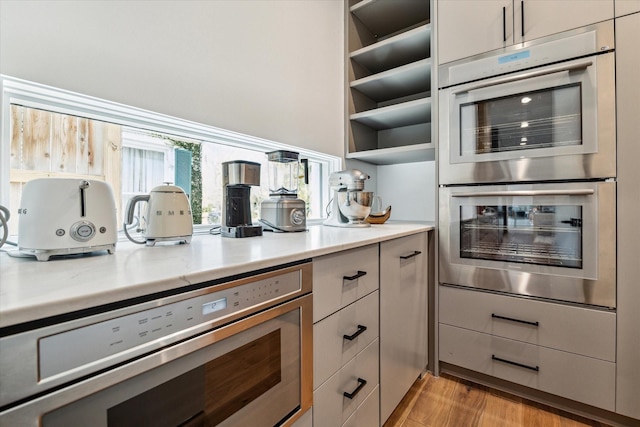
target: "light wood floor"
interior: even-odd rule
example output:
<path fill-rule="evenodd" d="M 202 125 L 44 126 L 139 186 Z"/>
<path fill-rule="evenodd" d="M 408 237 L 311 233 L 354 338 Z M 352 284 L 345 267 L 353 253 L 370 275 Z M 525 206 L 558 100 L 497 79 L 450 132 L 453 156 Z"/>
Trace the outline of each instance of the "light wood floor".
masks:
<path fill-rule="evenodd" d="M 528 400 L 443 374 L 440 378 L 429 375 L 417 381 L 383 427 L 552 427 L 578 427 L 582 426 L 605 427 L 604 424 L 563 412 Z"/>

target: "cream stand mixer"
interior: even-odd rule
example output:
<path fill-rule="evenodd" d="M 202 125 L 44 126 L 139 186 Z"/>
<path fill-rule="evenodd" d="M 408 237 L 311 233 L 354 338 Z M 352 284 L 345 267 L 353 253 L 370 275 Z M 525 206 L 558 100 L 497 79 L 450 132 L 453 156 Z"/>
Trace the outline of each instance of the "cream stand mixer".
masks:
<path fill-rule="evenodd" d="M 374 198 L 374 192 L 363 191 L 365 182 L 370 176 L 356 169 L 332 172 L 329 178 L 329 183 L 330 189 L 333 193 L 333 197 L 330 203 L 328 217 L 323 224 L 328 226 L 343 227 L 368 227 L 371 225 L 365 221 L 371 210 Z"/>

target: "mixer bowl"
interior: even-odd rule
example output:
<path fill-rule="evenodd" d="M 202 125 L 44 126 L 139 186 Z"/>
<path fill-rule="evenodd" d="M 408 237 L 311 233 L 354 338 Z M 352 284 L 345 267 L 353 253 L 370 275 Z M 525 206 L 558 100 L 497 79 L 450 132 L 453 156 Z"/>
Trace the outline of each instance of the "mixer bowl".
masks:
<path fill-rule="evenodd" d="M 337 192 L 338 201 L 338 205 L 341 213 L 348 219 L 350 223 L 364 223 L 365 218 L 369 215 L 374 199 L 374 192 L 356 191 Z"/>

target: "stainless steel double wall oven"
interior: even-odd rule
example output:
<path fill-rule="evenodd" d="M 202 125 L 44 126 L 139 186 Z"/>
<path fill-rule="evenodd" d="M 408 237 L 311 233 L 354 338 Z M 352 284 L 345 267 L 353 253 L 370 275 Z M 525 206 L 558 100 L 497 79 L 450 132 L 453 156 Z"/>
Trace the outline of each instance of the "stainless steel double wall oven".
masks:
<path fill-rule="evenodd" d="M 613 21 L 599 24 L 512 47 L 503 51 L 443 65 L 440 70 L 439 150 L 440 178 L 440 282 L 509 293 L 610 308 L 616 306 L 615 235 L 616 155 L 614 44 Z"/>

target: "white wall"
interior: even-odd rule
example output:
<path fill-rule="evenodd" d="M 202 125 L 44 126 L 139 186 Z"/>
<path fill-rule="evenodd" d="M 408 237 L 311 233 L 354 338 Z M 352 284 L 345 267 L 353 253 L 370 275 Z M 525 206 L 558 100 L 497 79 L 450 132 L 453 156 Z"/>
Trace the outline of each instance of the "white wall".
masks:
<path fill-rule="evenodd" d="M 344 153 L 344 114 L 343 1 L 333 0 L 97 1 L 54 1 L 0 0 L 0 73 L 181 118 L 338 156 Z"/>

